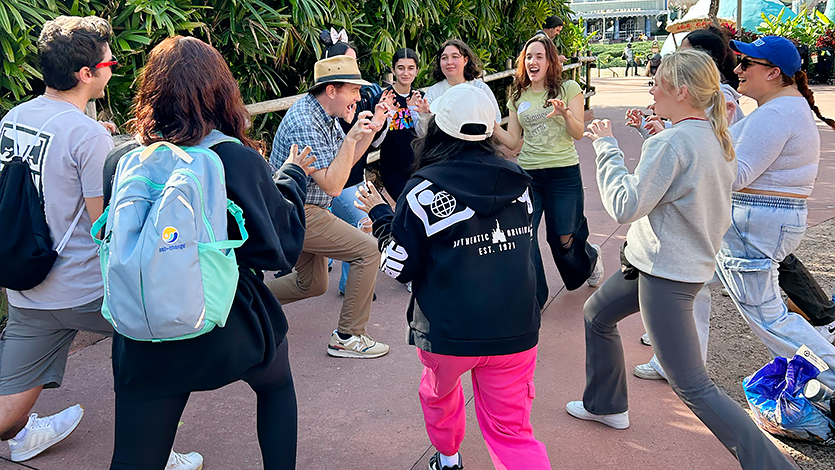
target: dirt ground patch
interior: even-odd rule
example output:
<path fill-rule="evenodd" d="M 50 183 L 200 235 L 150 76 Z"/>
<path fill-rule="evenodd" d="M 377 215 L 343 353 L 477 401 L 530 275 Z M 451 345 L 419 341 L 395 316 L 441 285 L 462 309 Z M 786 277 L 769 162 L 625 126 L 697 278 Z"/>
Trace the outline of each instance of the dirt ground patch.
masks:
<path fill-rule="evenodd" d="M 717 384 L 732 397 L 748 409 L 742 388 L 742 380 L 772 359 L 761 341 L 751 331 L 729 298 L 721 294 L 721 289 L 713 289 L 712 294 L 712 313 L 709 345 L 708 368 L 711 376 Z M 806 266 L 826 292 L 831 292 L 835 281 L 835 253 L 832 248 L 835 237 L 835 218 L 807 230 L 803 242 L 795 254 Z M 835 468 L 835 448 L 784 439 L 779 440 L 795 459 L 800 467 L 805 470 L 829 470 Z"/>

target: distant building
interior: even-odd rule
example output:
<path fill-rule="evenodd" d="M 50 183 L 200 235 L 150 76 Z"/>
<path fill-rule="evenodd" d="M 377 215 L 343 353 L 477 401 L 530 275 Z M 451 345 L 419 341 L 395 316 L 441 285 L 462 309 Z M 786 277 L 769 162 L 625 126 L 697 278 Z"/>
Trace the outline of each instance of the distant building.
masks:
<path fill-rule="evenodd" d="M 631 37 L 636 39 L 642 34 L 652 37 L 659 29 L 658 24 L 659 18 L 666 18 L 669 13 L 667 0 L 572 0 L 570 7 L 577 17 L 583 18 L 587 36 L 592 36 L 596 39 L 622 40 Z"/>

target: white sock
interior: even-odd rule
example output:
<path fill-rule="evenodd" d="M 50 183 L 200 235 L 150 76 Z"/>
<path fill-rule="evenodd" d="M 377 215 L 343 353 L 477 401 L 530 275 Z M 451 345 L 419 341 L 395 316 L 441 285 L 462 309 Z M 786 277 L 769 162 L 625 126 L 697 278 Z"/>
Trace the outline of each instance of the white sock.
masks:
<path fill-rule="evenodd" d="M 459 454 L 457 451 L 454 455 L 450 456 L 440 453 L 440 461 L 441 467 L 452 467 L 459 464 Z"/>

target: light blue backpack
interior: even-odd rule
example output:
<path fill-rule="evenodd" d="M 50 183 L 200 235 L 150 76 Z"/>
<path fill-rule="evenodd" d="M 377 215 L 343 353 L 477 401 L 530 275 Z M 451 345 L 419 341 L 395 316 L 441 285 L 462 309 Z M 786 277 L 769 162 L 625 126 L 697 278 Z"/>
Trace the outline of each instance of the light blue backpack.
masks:
<path fill-rule="evenodd" d="M 143 341 L 162 341 L 187 339 L 209 332 L 216 326 L 224 327 L 237 288 L 238 270 L 234 249 L 240 247 L 248 238 L 241 209 L 227 198 L 224 169 L 220 157 L 209 148 L 221 142 L 237 140 L 214 130 L 195 146 L 182 148 L 165 141 L 135 149 L 121 158 L 116 169 L 111 200 L 108 207 L 92 227 L 92 236 L 100 246 L 99 251 L 105 291 L 102 313 L 118 333 L 130 338 Z M 232 214 L 238 225 L 243 240 L 227 240 L 227 211 Z M 102 241 L 96 238 L 103 225 L 105 229 Z"/>

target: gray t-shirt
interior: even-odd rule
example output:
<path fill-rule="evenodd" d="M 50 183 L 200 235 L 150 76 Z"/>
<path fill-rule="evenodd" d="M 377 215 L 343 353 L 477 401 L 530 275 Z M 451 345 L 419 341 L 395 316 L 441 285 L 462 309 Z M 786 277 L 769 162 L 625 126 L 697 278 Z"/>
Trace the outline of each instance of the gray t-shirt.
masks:
<path fill-rule="evenodd" d="M 103 126 L 77 110 L 57 117 L 45 128 L 31 154 L 32 168 L 36 185 L 44 198 L 46 218 L 53 241 L 53 249 L 57 247 L 78 212 L 84 205 L 84 198 L 100 197 L 103 193 L 102 170 L 106 155 L 114 146 L 109 133 Z M 103 295 L 102 278 L 96 246 L 90 235 L 92 223 L 85 209 L 67 244 L 60 254 L 47 277 L 41 284 L 27 291 L 8 291 L 9 303 L 18 308 L 49 310 L 69 308 L 87 304 Z M 76 110 L 74 105 L 41 96 L 19 106 L 17 127 L 22 153 L 45 121 L 55 114 L 69 109 Z M 13 113 L 9 111 L 0 122 L 0 167 L 12 157 L 15 134 L 12 124 Z"/>

